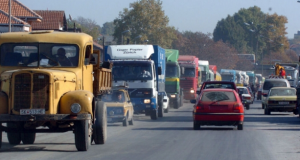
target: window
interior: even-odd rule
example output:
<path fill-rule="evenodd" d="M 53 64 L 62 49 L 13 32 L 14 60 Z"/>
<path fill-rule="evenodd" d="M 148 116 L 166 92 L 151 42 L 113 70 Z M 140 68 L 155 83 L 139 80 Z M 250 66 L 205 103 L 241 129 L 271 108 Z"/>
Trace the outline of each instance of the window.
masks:
<path fill-rule="evenodd" d="M 207 92 L 204 92 L 201 98 L 201 101 L 205 102 L 214 101 L 222 101 L 235 102 L 236 100 L 235 94 L 233 92 L 223 91 L 211 91 Z"/>

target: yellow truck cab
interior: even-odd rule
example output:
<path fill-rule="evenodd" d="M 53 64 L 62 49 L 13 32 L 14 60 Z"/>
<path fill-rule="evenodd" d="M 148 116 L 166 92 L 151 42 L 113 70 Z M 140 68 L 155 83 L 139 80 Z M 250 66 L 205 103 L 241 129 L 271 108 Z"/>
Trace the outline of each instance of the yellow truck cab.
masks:
<path fill-rule="evenodd" d="M 34 144 L 36 133 L 43 132 L 60 132 L 73 131 L 75 136 L 75 144 L 78 151 L 86 151 L 92 140 L 97 144 L 104 144 L 106 139 L 106 106 L 97 96 L 107 92 L 111 89 L 111 65 L 105 68 L 100 66 L 100 53 L 98 52 L 93 54 L 93 42 L 92 37 L 83 33 L 57 32 L 46 30 L 48 31 L 18 32 L 4 33 L 0 35 L 0 82 L 1 86 L 0 97 L 0 149 L 2 141 L 2 131 L 7 132 L 7 137 L 10 144 L 20 144 L 21 140 L 25 144 Z M 46 127 L 49 129 L 37 129 L 37 127 Z M 2 123 L 8 124 L 4 127 Z"/>
<path fill-rule="evenodd" d="M 107 108 L 107 122 L 109 123 L 122 122 L 123 124 L 123 126 L 133 125 L 133 119 L 134 109 L 132 104 L 127 90 L 123 87 L 113 87 L 112 91 L 102 96 L 102 100 L 104 101 Z"/>

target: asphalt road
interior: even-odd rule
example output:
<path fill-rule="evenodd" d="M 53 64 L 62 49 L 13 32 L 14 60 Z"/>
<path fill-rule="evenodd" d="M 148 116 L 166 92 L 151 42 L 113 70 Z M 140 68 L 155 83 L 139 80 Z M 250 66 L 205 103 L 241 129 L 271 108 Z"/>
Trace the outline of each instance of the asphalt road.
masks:
<path fill-rule="evenodd" d="M 192 129 L 192 104 L 185 103 L 184 107 L 176 110 L 172 109 L 160 119 L 156 121 L 149 120 L 151 119 L 143 115 L 136 115 L 134 118 L 134 126 L 124 127 L 120 124 L 109 124 L 108 129 L 108 139 L 105 145 L 92 145 L 87 152 L 78 152 L 75 147 L 74 142 L 74 136 L 72 132 L 49 134 L 37 134 L 36 143 L 32 145 L 9 145 L 6 136 L 4 132 L 2 148 L 0 151 L 0 160 L 26 159 L 36 160 L 45 159 L 78 159 L 82 160 L 97 159 L 105 159 L 112 160 L 116 159 L 145 160 L 156 160 L 161 159 L 180 160 L 182 159 L 197 160 L 201 159 L 206 160 L 235 160 L 239 159 L 248 160 L 300 160 L 300 119 L 291 113 L 282 113 L 276 112 L 271 115 L 264 115 L 259 100 L 246 111 L 244 126 L 244 130 L 240 131 L 233 127 L 227 126 L 217 127 L 219 126 L 205 127 L 196 131 Z"/>

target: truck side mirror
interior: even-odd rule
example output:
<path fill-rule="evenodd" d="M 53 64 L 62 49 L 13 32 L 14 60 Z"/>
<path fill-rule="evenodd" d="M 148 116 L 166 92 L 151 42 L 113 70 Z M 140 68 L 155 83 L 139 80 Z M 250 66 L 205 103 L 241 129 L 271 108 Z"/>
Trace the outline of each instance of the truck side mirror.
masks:
<path fill-rule="evenodd" d="M 181 73 L 183 76 L 185 72 L 185 68 L 183 67 L 181 67 Z"/>
<path fill-rule="evenodd" d="M 160 67 L 158 67 L 158 75 L 161 75 L 162 73 L 162 68 Z"/>

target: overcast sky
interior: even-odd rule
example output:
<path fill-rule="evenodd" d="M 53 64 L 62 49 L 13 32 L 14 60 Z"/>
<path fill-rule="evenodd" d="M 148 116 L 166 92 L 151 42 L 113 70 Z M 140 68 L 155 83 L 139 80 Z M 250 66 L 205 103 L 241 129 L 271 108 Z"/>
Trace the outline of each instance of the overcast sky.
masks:
<path fill-rule="evenodd" d="M 275 13 L 288 17 L 288 22 L 286 25 L 288 34 L 286 36 L 289 38 L 293 38 L 295 33 L 300 29 L 300 3 L 297 3 L 297 0 L 162 0 L 163 4 L 163 9 L 170 20 L 169 25 L 174 27 L 180 31 L 191 31 L 195 32 L 197 31 L 205 33 L 212 33 L 218 21 L 224 18 L 228 15 L 232 15 L 242 8 L 248 8 L 256 5 L 261 8 L 264 13 Z M 112 21 L 118 17 L 120 11 L 123 11 L 124 8 L 129 8 L 129 4 L 138 0 L 18 0 L 32 10 L 64 10 L 67 17 L 68 18 L 70 14 L 73 18 L 80 16 L 94 20 L 102 27 L 103 23 Z"/>

